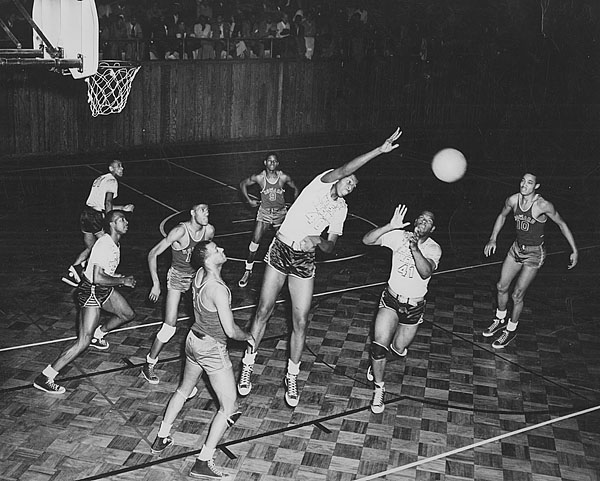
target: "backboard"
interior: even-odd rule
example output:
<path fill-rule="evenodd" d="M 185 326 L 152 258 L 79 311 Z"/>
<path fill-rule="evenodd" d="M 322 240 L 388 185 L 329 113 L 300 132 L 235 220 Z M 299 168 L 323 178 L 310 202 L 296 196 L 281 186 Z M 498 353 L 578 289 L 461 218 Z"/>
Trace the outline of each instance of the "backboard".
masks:
<path fill-rule="evenodd" d="M 97 11 L 94 0 L 34 0 L 32 14 L 32 18 L 46 38 L 54 47 L 63 51 L 62 58 L 67 59 L 82 59 L 81 68 L 68 68 L 72 76 L 77 79 L 91 76 L 97 72 L 99 53 L 99 29 Z M 37 48 L 45 42 L 34 28 L 33 35 L 33 48 Z M 44 51 L 44 58 L 49 59 L 53 58 L 46 48 L 42 47 Z"/>

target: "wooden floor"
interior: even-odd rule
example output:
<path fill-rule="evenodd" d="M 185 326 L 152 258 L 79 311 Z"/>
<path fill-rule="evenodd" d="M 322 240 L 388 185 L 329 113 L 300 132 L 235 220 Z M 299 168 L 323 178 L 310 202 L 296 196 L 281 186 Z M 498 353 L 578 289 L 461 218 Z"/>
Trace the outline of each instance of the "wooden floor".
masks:
<path fill-rule="evenodd" d="M 560 176 L 550 179 L 543 194 L 554 202 L 570 225 L 581 248 L 579 266 L 568 272 L 568 245 L 554 224 L 548 228 L 548 260 L 528 293 L 517 339 L 504 350 L 496 351 L 480 333 L 490 322 L 495 308 L 495 286 L 502 261 L 515 233 L 511 220 L 502 231 L 497 254 L 487 259 L 481 253 L 505 197 L 516 191 L 522 172 L 504 164 L 496 167 L 471 165 L 465 179 L 453 185 L 442 184 L 430 174 L 427 152 L 409 139 L 402 148 L 369 164 L 359 172 L 360 186 L 348 199 L 350 215 L 335 255 L 319 258 L 313 306 L 300 377 L 301 400 L 295 410 L 285 406 L 282 381 L 287 359 L 289 308 L 285 291 L 268 327 L 255 367 L 254 391 L 240 401 L 244 415 L 226 434 L 214 460 L 238 481 L 387 479 L 392 480 L 600 480 L 600 301 L 597 208 L 576 195 Z M 54 397 L 32 388 L 33 378 L 67 346 L 75 334 L 76 309 L 72 291 L 59 279 L 82 245 L 76 220 L 93 178 L 106 170 L 101 157 L 48 161 L 48 165 L 23 165 L 1 173 L 0 249 L 2 253 L 0 312 L 0 480 L 72 480 L 77 479 L 164 480 L 186 479 L 218 406 L 202 380 L 197 397 L 187 402 L 173 428 L 174 445 L 159 456 L 149 452 L 166 404 L 177 384 L 182 363 L 182 342 L 190 325 L 189 302 L 181 302 L 177 334 L 163 350 L 158 368 L 161 383 L 151 386 L 140 376 L 140 369 L 162 318 L 162 305 L 147 302 L 150 282 L 145 259 L 149 249 L 197 202 L 209 202 L 218 242 L 230 257 L 223 274 L 232 290 L 236 321 L 242 325 L 251 318 L 261 283 L 263 264 L 258 265 L 247 289 L 237 288 L 255 214 L 242 203 L 236 187 L 241 178 L 259 170 L 267 148 L 281 151 L 282 167 L 303 187 L 313 176 L 375 146 L 371 144 L 312 146 L 305 145 L 233 146 L 202 151 L 186 148 L 124 156 L 125 170 L 118 201 L 135 204 L 128 234 L 122 239 L 120 272 L 137 276 L 137 288 L 122 290 L 138 314 L 135 320 L 107 337 L 111 345 L 109 351 L 88 350 L 61 373 L 58 380 L 68 388 L 66 394 Z M 397 202 L 409 205 L 409 217 L 428 207 L 438 214 L 436 238 L 444 250 L 441 266 L 430 282 L 426 318 L 404 360 L 388 363 L 386 410 L 377 416 L 368 409 L 373 388 L 366 378 L 372 325 L 378 297 L 389 271 L 389 256 L 383 248 L 365 248 L 359 240 L 366 231 L 389 220 Z M 232 344 L 230 350 L 236 373 L 239 369 L 242 345 Z M 170 257 L 164 254 L 158 265 L 163 282 Z"/>

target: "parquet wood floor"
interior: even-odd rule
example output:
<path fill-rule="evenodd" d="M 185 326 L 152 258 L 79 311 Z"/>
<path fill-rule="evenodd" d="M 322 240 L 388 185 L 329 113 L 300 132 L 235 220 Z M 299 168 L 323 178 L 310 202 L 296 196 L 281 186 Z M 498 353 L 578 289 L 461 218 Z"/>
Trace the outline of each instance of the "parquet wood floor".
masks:
<path fill-rule="evenodd" d="M 362 185 L 348 199 L 351 214 L 335 255 L 319 260 L 310 323 L 300 376 L 301 401 L 294 410 L 285 405 L 282 380 L 286 367 L 289 309 L 285 291 L 270 322 L 256 362 L 253 393 L 239 400 L 244 414 L 226 434 L 215 459 L 236 481 L 465 480 L 591 481 L 600 479 L 600 411 L 600 370 L 598 226 L 594 224 L 593 205 L 576 198 L 554 177 L 545 195 L 554 200 L 573 231 L 582 251 L 579 266 L 567 272 L 567 245 L 555 225 L 548 234 L 548 260 L 528 292 L 518 336 L 505 350 L 496 351 L 480 333 L 489 323 L 495 307 L 495 283 L 514 231 L 510 223 L 504 228 L 496 255 L 486 260 L 481 252 L 505 196 L 516 191 L 521 172 L 504 167 L 471 165 L 466 178 L 456 184 L 444 185 L 431 176 L 424 151 L 416 155 L 418 144 L 409 142 L 393 154 L 376 160 L 358 172 Z M 136 203 L 128 234 L 123 238 L 120 273 L 133 273 L 139 281 L 135 290 L 122 290 L 138 314 L 135 320 L 109 336 L 109 351 L 88 350 L 62 372 L 59 379 L 67 388 L 65 395 L 50 396 L 31 387 L 32 380 L 75 336 L 76 309 L 72 291 L 59 278 L 82 246 L 76 220 L 92 179 L 104 170 L 101 158 L 54 160 L 52 165 L 24 165 L 0 173 L 1 195 L 7 206 L 0 216 L 2 254 L 0 312 L 0 480 L 51 481 L 105 479 L 141 481 L 186 479 L 218 406 L 202 379 L 197 397 L 187 402 L 173 428 L 174 445 L 159 456 L 149 452 L 166 404 L 178 381 L 182 362 L 182 342 L 190 325 L 189 301 L 181 302 L 177 334 L 162 352 L 158 367 L 161 383 L 150 386 L 139 371 L 162 317 L 162 305 L 147 302 L 150 281 L 145 262 L 147 251 L 159 240 L 161 222 L 168 230 L 195 201 L 209 202 L 218 239 L 230 258 L 223 273 L 232 291 L 236 320 L 241 326 L 251 319 L 264 268 L 260 264 L 246 289 L 237 288 L 255 214 L 243 205 L 235 187 L 241 178 L 260 169 L 264 152 L 280 147 L 282 166 L 302 187 L 316 174 L 372 147 L 365 145 L 307 146 L 226 146 L 203 152 L 191 149 L 128 154 L 118 200 Z M 366 379 L 372 324 L 380 292 L 389 272 L 389 256 L 383 249 L 362 247 L 360 239 L 368 229 L 387 221 L 397 203 L 407 203 L 410 215 L 427 206 L 438 213 L 438 228 L 434 236 L 444 250 L 441 266 L 430 282 L 426 317 L 405 359 L 388 363 L 386 410 L 377 416 L 368 409 L 373 388 Z M 232 342 L 230 350 L 234 366 L 238 371 L 243 347 Z M 163 280 L 169 261 L 167 253 L 160 258 L 159 269 Z"/>

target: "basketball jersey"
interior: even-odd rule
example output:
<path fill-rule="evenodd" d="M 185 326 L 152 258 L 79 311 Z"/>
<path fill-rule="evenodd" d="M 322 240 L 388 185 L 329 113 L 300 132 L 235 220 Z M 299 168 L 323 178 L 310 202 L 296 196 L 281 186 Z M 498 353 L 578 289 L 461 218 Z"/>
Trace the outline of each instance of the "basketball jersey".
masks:
<path fill-rule="evenodd" d="M 539 196 L 536 196 L 530 207 L 525 212 L 520 205 L 520 197 L 518 200 L 514 212 L 514 219 L 516 223 L 516 230 L 517 244 L 522 245 L 535 246 L 543 244 L 544 240 L 544 233 L 545 221 L 541 221 L 533 217 L 532 210 L 534 204 L 538 200 Z"/>
<path fill-rule="evenodd" d="M 223 344 L 227 344 L 227 337 L 221 323 L 217 311 L 210 311 L 204 306 L 201 300 L 201 293 L 203 289 L 209 281 L 202 282 L 199 286 L 197 285 L 198 277 L 203 275 L 203 271 L 199 271 L 194 279 L 192 291 L 193 293 L 195 321 L 191 329 L 194 331 L 203 333 L 210 336 Z M 217 281 L 213 280 L 212 282 L 216 282 L 223 285 L 227 290 L 229 298 L 229 305 L 231 305 L 231 293 L 228 287 L 221 281 Z"/>
<path fill-rule="evenodd" d="M 417 270 L 413 256 L 410 250 L 409 239 L 412 233 L 404 230 L 395 230 L 384 234 L 381 238 L 381 245 L 387 247 L 392 250 L 392 267 L 388 283 L 392 290 L 398 294 L 410 298 L 424 297 L 427 293 L 430 277 L 423 280 Z M 428 238 L 418 246 L 424 257 L 434 261 L 434 269 L 437 269 L 442 252 L 440 246 L 432 238 Z"/>
<path fill-rule="evenodd" d="M 201 236 L 195 240 L 189 230 L 187 222 L 180 223 L 185 229 L 185 236 L 179 243 L 186 247 L 175 248 L 172 244 L 171 248 L 172 252 L 172 261 L 171 266 L 178 271 L 184 273 L 193 274 L 195 271 L 191 264 L 192 253 L 195 246 L 204 239 L 206 231 L 206 227 L 202 227 Z"/>
<path fill-rule="evenodd" d="M 115 244 L 112 238 L 109 234 L 104 234 L 93 245 L 84 273 L 85 276 L 92 284 L 94 281 L 93 277 L 94 265 L 99 265 L 107 275 L 114 276 L 115 273 L 120 261 L 120 249 L 119 245 Z"/>
<path fill-rule="evenodd" d="M 113 193 L 113 199 L 117 198 L 118 194 L 118 182 L 111 172 L 103 175 L 96 178 L 92 184 L 88 198 L 85 204 L 97 211 L 104 212 L 105 208 L 105 201 L 106 193 L 110 192 Z"/>
<path fill-rule="evenodd" d="M 265 182 L 260 192 L 261 194 L 261 207 L 264 209 L 280 209 L 285 207 L 285 202 L 284 193 L 285 191 L 283 182 L 281 180 L 281 171 L 277 171 L 277 177 L 274 182 L 269 181 L 266 171 L 263 171 Z"/>
<path fill-rule="evenodd" d="M 304 189 L 292 205 L 280 229 L 281 234 L 292 241 L 301 242 L 306 236 L 319 235 L 327 228 L 330 234 L 342 235 L 344 223 L 348 212 L 347 204 L 343 198 L 339 196 L 335 201 L 331 196 L 331 188 L 336 182 L 323 182 L 322 177 L 333 169 L 331 169 L 317 176 Z"/>

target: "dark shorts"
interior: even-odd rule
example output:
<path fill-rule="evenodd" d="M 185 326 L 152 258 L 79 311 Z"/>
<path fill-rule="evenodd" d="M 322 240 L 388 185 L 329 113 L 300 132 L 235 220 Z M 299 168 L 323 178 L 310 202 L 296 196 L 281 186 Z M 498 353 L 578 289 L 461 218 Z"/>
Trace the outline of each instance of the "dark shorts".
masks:
<path fill-rule="evenodd" d="M 399 319 L 399 324 L 408 325 L 416 325 L 422 323 L 426 304 L 424 299 L 414 303 L 409 299 L 404 299 L 391 293 L 388 287 L 386 287 L 381 295 L 379 303 L 379 308 L 386 308 L 395 311 Z"/>
<path fill-rule="evenodd" d="M 83 278 L 78 287 L 77 292 L 77 297 L 80 308 L 86 307 L 101 308 L 104 303 L 110 296 L 115 289 L 112 287 L 102 286 L 93 284 L 84 277 Z"/>
<path fill-rule="evenodd" d="M 265 257 L 264 261 L 273 268 L 284 275 L 289 275 L 303 279 L 309 279 L 314 278 L 316 270 L 315 261 L 315 252 L 310 252 L 298 251 L 283 243 L 279 238 L 275 237 L 272 242 Z"/>
<path fill-rule="evenodd" d="M 519 245 L 516 240 L 512 245 L 508 253 L 513 259 L 516 262 L 523 265 L 539 269 L 544 264 L 546 256 L 546 251 L 544 245 L 534 245 L 530 246 L 524 245 Z"/>
<path fill-rule="evenodd" d="M 276 228 L 280 227 L 284 220 L 287 213 L 287 207 L 279 208 L 266 208 L 259 207 L 257 214 L 256 220 L 260 222 L 266 223 Z"/>
<path fill-rule="evenodd" d="M 95 235 L 103 231 L 103 224 L 104 214 L 102 211 L 98 211 L 88 206 L 86 206 L 80 215 L 80 228 L 83 233 L 87 233 Z"/>

